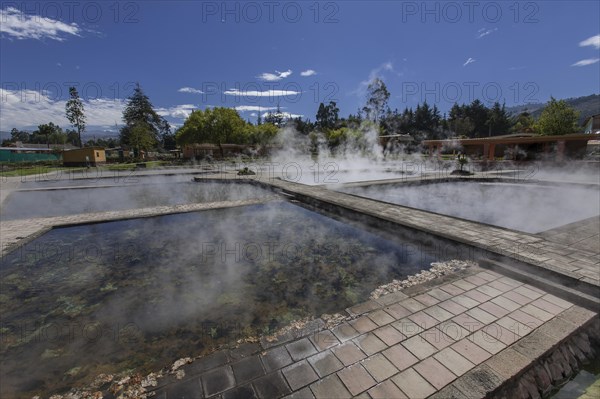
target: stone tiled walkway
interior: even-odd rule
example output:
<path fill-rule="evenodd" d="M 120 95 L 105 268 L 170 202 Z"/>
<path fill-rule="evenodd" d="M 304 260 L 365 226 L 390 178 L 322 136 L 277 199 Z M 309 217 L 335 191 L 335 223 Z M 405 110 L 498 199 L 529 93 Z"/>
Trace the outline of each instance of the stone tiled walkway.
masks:
<path fill-rule="evenodd" d="M 351 398 L 424 398 L 437 393 L 441 397 L 483 397 L 478 390 L 495 388 L 532 362 L 540 355 L 597 315 L 541 290 L 490 271 L 474 268 L 467 276 L 409 294 L 398 292 L 359 304 L 347 310 L 349 316 L 346 321 L 332 329 L 325 329 L 319 319 L 310 327 L 295 334 L 288 334 L 275 343 L 263 340 L 260 344 L 246 344 L 229 351 L 222 350 L 185 366 L 184 380 L 163 379 L 154 393 L 160 399 L 185 398 Z M 476 385 L 483 372 L 491 386 L 486 388 Z"/>

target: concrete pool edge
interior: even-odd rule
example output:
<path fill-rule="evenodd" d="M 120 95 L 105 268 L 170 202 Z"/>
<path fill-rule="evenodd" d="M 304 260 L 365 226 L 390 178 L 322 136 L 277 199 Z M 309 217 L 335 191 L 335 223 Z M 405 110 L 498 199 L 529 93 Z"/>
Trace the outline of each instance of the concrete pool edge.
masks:
<path fill-rule="evenodd" d="M 423 397 L 447 398 L 500 397 L 514 397 L 515 388 L 530 381 L 522 377 L 541 364 L 555 358 L 561 347 L 586 334 L 598 331 L 598 314 L 575 305 L 567 305 L 559 299 L 534 287 L 503 276 L 495 272 L 475 267 L 391 294 L 353 306 L 347 310 L 348 317 L 335 327 L 326 328 L 322 320 L 316 319 L 302 330 L 297 330 L 276 342 L 245 343 L 236 348 L 221 350 L 195 360 L 184 366 L 184 377 L 179 379 L 172 373 L 159 380 L 151 390 L 156 398 L 163 399 L 183 395 L 193 397 L 225 397 L 242 393 L 253 394 L 260 398 L 273 397 L 320 397 L 324 393 L 333 397 L 359 396 L 381 389 L 388 393 L 399 388 L 390 381 L 398 382 L 400 375 L 409 379 L 412 384 L 425 384 L 429 390 Z M 564 307 L 548 320 L 537 325 L 527 333 L 515 334 L 514 339 L 497 347 L 498 343 L 484 342 L 474 336 L 481 330 L 475 330 L 468 338 L 456 339 L 451 345 L 473 338 L 471 344 L 489 351 L 487 357 L 467 371 L 454 377 L 450 383 L 439 382 L 440 387 L 435 386 L 435 376 L 408 375 L 407 370 L 423 372 L 419 366 L 451 346 L 444 347 L 417 359 L 403 370 L 404 356 L 414 356 L 408 353 L 401 356 L 393 350 L 401 344 L 386 340 L 383 329 L 398 329 L 399 321 L 436 307 L 448 286 L 485 291 L 482 287 L 492 285 L 502 290 L 518 290 L 531 296 L 526 307 L 544 298 Z M 426 332 L 439 327 L 424 326 L 417 333 L 426 346 Z M 411 310 L 411 315 L 394 313 L 416 304 L 420 306 Z M 350 346 L 363 355 L 354 358 L 345 352 Z M 328 358 L 340 366 L 324 366 L 321 357 Z M 373 364 L 381 360 L 391 371 L 385 371 Z M 265 396 L 263 390 L 265 386 L 278 389 Z M 434 295 L 437 304 L 422 305 Z M 355 383 L 346 377 L 357 371 Z M 494 320 L 499 323 L 502 316 L 494 314 Z M 417 336 L 407 334 L 401 342 Z M 505 295 L 497 292 L 491 301 Z M 465 288 L 465 281 L 476 284 Z M 583 351 L 587 357 L 591 353 Z M 248 378 L 242 375 L 254 375 Z M 282 361 L 282 356 L 289 360 Z"/>

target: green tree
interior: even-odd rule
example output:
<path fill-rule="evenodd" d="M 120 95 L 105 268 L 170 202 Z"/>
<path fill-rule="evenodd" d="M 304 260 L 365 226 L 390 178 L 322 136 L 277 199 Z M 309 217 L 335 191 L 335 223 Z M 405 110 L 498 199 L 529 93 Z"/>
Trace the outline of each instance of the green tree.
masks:
<path fill-rule="evenodd" d="M 79 147 L 83 147 L 82 143 L 81 134 L 85 129 L 86 125 L 86 119 L 84 111 L 84 106 L 81 100 L 75 87 L 70 87 L 69 90 L 70 98 L 66 104 L 66 116 L 69 121 L 73 127 L 77 129 L 78 136 L 79 142 Z"/>
<path fill-rule="evenodd" d="M 535 130 L 535 121 L 529 112 L 525 111 L 520 113 L 517 117 L 513 118 L 511 131 L 515 133 L 529 132 Z"/>
<path fill-rule="evenodd" d="M 488 125 L 488 135 L 491 136 L 506 134 L 508 133 L 511 126 L 511 122 L 504 105 L 500 106 L 499 102 L 495 102 L 491 109 L 489 110 Z"/>
<path fill-rule="evenodd" d="M 330 101 L 327 105 L 320 103 L 316 116 L 316 126 L 322 130 L 333 129 L 335 128 L 339 120 L 339 109 L 335 101 Z"/>
<path fill-rule="evenodd" d="M 387 108 L 387 104 L 390 94 L 384 82 L 380 78 L 376 78 L 368 85 L 367 92 L 367 101 L 363 110 L 369 119 L 373 120 L 376 122 L 384 116 Z"/>
<path fill-rule="evenodd" d="M 37 131 L 34 132 L 33 135 L 44 136 L 48 148 L 50 148 L 50 136 L 59 137 L 62 133 L 62 129 L 58 126 L 50 122 L 51 123 L 39 125 Z M 52 144 L 58 144 L 57 142 Z M 39 140 L 34 140 L 37 141 Z"/>
<path fill-rule="evenodd" d="M 574 133 L 580 130 L 577 122 L 578 122 L 579 113 L 573 108 L 567 104 L 566 100 L 560 100 L 558 101 L 552 97 L 542 112 L 536 124 L 536 129 L 540 134 L 547 135 L 561 135 Z"/>
<path fill-rule="evenodd" d="M 11 131 L 11 140 L 9 141 L 15 142 L 19 141 L 23 143 L 25 143 L 29 142 L 30 136 L 29 132 L 18 130 L 17 128 L 13 128 Z"/>
<path fill-rule="evenodd" d="M 138 150 L 148 150 L 154 147 L 159 143 L 161 135 L 169 132 L 170 126 L 166 120 L 156 113 L 149 99 L 142 90 L 138 83 L 132 94 L 128 99 L 127 103 L 123 112 L 123 119 L 125 125 L 120 132 L 120 140 L 122 144 Z"/>
<path fill-rule="evenodd" d="M 227 143 L 237 143 L 241 144 L 249 142 L 251 138 L 251 134 L 248 126 L 252 126 L 242 119 L 236 110 L 229 108 L 218 107 L 210 109 L 193 111 L 176 134 L 176 140 L 178 144 L 183 145 L 195 143 L 211 143 L 219 145 L 223 156 L 223 150 L 221 145 Z M 261 132 L 268 128 L 266 122 L 260 125 Z"/>

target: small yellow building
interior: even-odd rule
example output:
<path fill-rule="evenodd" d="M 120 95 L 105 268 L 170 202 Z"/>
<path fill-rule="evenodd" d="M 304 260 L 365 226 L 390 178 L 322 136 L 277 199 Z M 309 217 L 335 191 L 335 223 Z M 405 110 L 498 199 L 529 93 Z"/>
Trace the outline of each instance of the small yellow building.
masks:
<path fill-rule="evenodd" d="M 83 148 L 65 151 L 62 153 L 63 163 L 64 166 L 97 166 L 106 163 L 106 158 L 105 149 L 101 147 L 87 147 Z"/>

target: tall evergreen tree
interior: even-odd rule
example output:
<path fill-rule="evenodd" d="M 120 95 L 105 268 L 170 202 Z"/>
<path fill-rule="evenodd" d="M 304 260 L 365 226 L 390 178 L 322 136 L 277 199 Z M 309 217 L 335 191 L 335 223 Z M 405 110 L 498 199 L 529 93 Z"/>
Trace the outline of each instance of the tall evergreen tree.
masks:
<path fill-rule="evenodd" d="M 155 146 L 160 141 L 161 135 L 168 134 L 170 130 L 170 126 L 168 122 L 154 111 L 153 107 L 148 97 L 143 92 L 139 84 L 137 84 L 132 95 L 128 99 L 127 103 L 123 112 L 123 119 L 125 125 L 120 132 L 120 137 L 122 145 L 128 145 L 138 150 L 147 150 Z"/>
<path fill-rule="evenodd" d="M 78 136 L 79 140 L 79 147 L 83 147 L 82 143 L 81 134 L 85 129 L 86 125 L 86 118 L 84 112 L 84 106 L 81 100 L 75 87 L 70 87 L 69 90 L 70 98 L 66 104 L 66 116 L 69 121 L 73 127 L 77 129 Z"/>

